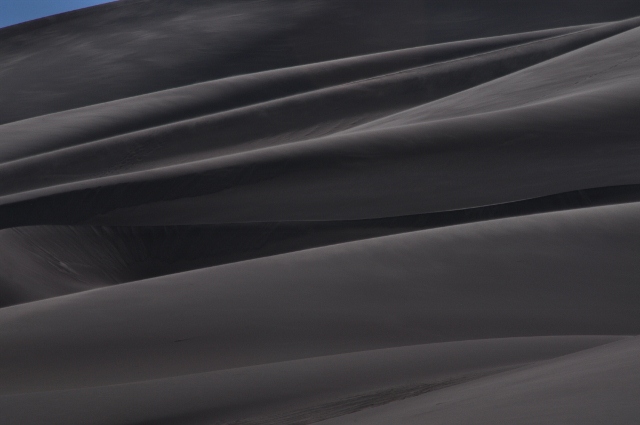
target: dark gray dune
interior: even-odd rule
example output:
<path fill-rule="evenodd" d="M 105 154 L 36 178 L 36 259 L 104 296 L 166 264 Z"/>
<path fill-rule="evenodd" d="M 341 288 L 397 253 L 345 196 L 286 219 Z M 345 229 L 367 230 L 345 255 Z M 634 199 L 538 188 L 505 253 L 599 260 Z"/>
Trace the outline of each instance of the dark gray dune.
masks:
<path fill-rule="evenodd" d="M 548 337 L 469 341 L 413 346 L 314 358 L 197 374 L 111 385 L 84 387 L 64 390 L 32 391 L 16 394 L 0 393 L 0 403 L 5 419 L 18 423 L 49 424 L 82 424 L 143 423 L 166 424 L 223 423 L 274 423 L 285 425 L 314 422 L 401 399 L 416 393 L 424 393 L 517 367 L 531 362 L 545 360 L 617 341 L 619 337 L 586 336 L 582 337 Z M 73 406 L 83 405 L 82 412 L 76 412 Z"/>
<path fill-rule="evenodd" d="M 37 224 L 71 224 L 80 222 L 119 225 L 210 224 L 219 222 L 356 219 L 403 215 L 464 208 L 513 201 L 586 188 L 632 184 L 637 183 L 636 104 L 637 89 L 630 85 L 577 95 L 516 109 L 404 127 L 370 131 L 366 133 L 348 134 L 175 166 L 83 181 L 4 197 L 0 213 L 2 227 Z"/>
<path fill-rule="evenodd" d="M 253 0 L 230 1 L 188 0 L 177 2 L 170 0 L 125 0 L 10 28 L 0 31 L 3 85 L 0 89 L 0 98 L 13 100 L 0 105 L 0 124 L 40 115 L 229 76 L 429 44 L 624 19 L 640 15 L 640 6 L 635 0 L 614 0 L 605 2 L 590 0 L 538 1 L 507 2 L 499 0 L 486 1 L 481 5 L 471 0 L 425 2 L 420 0 L 403 0 L 401 7 L 383 0 L 308 0 L 292 2 L 284 0 L 257 1 Z"/>
<path fill-rule="evenodd" d="M 11 185 L 0 196 L 69 183 L 75 181 L 122 174 L 226 156 L 236 153 L 311 139 L 348 128 L 354 125 L 437 99 L 503 76 L 634 28 L 640 24 L 640 20 L 631 20 L 579 30 L 571 33 L 524 43 L 422 67 L 412 67 L 373 78 L 365 78 L 332 87 L 227 111 L 144 131 L 136 132 L 28 157 L 3 164 L 0 172 Z"/>
<path fill-rule="evenodd" d="M 640 339 L 632 339 L 589 350 L 520 370 L 499 375 L 402 402 L 395 403 L 350 416 L 319 422 L 324 425 L 332 425 L 353 423 L 384 424 L 391 422 L 411 425 L 424 423 L 437 424 L 478 424 L 513 423 L 521 424 L 560 423 L 572 425 L 619 424 L 635 423 L 640 415 L 640 405 L 636 402 L 640 396 L 640 370 L 638 359 L 640 352 Z"/>
<path fill-rule="evenodd" d="M 1 364 L 12 365 L 3 371 L 0 381 L 7 387 L 45 383 L 69 383 L 98 378 L 145 379 L 150 371 L 176 375 L 395 346 L 471 339 L 550 335 L 626 335 L 639 333 L 640 317 L 636 314 L 640 291 L 636 278 L 640 264 L 637 260 L 637 242 L 640 225 L 639 204 L 590 208 L 474 223 L 317 248 L 118 285 L 0 309 Z"/>
<path fill-rule="evenodd" d="M 521 71 L 439 100 L 351 129 L 349 131 L 359 131 L 369 128 L 379 128 L 413 124 L 498 111 L 533 104 L 582 93 L 601 90 L 616 84 L 631 86 L 637 86 L 638 46 L 638 29 L 600 41 L 595 45 L 573 51 L 553 60 L 530 67 Z"/>
<path fill-rule="evenodd" d="M 636 1 L 374 0 L 125 0 L 0 29 L 0 422 L 4 424 L 267 424 L 354 423 L 629 424 L 638 418 L 640 306 L 640 120 L 640 3 Z"/>
<path fill-rule="evenodd" d="M 160 225 L 252 221 L 355 219 L 415 214 L 507 202 L 581 189 L 637 183 L 636 150 L 638 88 L 635 75 L 640 59 L 633 51 L 638 29 L 613 35 L 636 24 L 634 20 L 604 26 L 407 72 L 427 74 L 409 78 L 402 73 L 350 85 L 316 91 L 275 101 L 279 106 L 287 105 L 280 115 L 260 117 L 270 107 L 265 103 L 221 114 L 239 120 L 222 125 L 215 116 L 213 126 L 200 132 L 196 122 L 180 125 L 163 136 L 164 129 L 152 129 L 148 135 L 124 135 L 0 164 L 6 186 L 0 201 L 0 219 L 3 227 L 38 224 L 94 223 Z M 466 78 L 455 79 L 455 66 L 473 75 L 475 65 L 494 67 L 496 59 L 517 67 L 516 56 L 530 57 L 531 48 L 554 58 L 473 89 L 486 104 L 496 97 L 527 99 L 514 107 L 444 119 L 348 131 L 317 138 L 297 133 L 278 132 L 299 122 L 310 128 L 335 127 L 335 119 L 347 119 L 348 111 L 374 106 L 376 102 L 362 101 L 357 84 L 374 84 L 376 89 L 361 96 L 377 96 L 388 87 L 392 95 L 383 98 L 382 104 L 430 95 L 418 91 L 418 97 L 403 91 L 404 77 L 428 85 L 431 78 L 452 78 L 454 87 Z M 557 58 L 547 43 L 573 43 L 574 37 L 592 39 L 598 31 L 612 36 Z M 338 98 L 314 115 L 313 108 L 289 100 L 312 96 L 321 104 L 337 90 Z M 217 151 L 210 134 L 239 138 L 230 149 L 244 149 L 238 153 Z M 534 79 L 527 87 L 516 83 L 532 72 L 543 75 L 563 74 L 550 84 Z M 260 120 L 272 139 L 261 139 Z M 601 55 L 612 56 L 610 67 L 602 64 Z M 249 108 L 259 121 L 242 118 Z M 253 149 L 242 148 L 243 140 L 253 141 Z M 571 88 L 556 93 L 563 83 Z M 530 178 L 534 168 L 541 177 Z M 79 202 L 86 204 L 81 210 L 74 207 Z"/>
<path fill-rule="evenodd" d="M 345 242 L 471 222 L 612 204 L 636 202 L 640 201 L 640 184 L 582 190 L 509 203 L 460 210 L 376 219 L 324 221 L 229 223 L 210 225 L 148 226 L 36 226 L 0 230 L 0 268 L 4 271 L 0 277 L 0 307 L 48 298 L 91 289 L 195 269 Z"/>
<path fill-rule="evenodd" d="M 160 126 L 281 98 L 417 67 L 455 59 L 542 39 L 554 37 L 595 27 L 591 25 L 555 29 L 424 46 L 304 65 L 230 77 L 113 101 L 57 113 L 40 116 L 1 126 L 0 137 L 12 139 L 13 143 L 0 145 L 0 159 L 4 162 L 156 126 Z"/>

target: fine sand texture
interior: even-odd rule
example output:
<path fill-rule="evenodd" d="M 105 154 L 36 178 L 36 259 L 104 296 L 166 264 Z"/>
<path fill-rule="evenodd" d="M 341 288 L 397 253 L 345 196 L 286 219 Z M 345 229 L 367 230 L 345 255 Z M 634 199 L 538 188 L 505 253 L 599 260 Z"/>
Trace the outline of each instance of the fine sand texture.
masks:
<path fill-rule="evenodd" d="M 122 0 L 0 29 L 0 425 L 175 425 L 512 424 L 627 425 L 640 423 L 640 4 L 637 0 L 298 0 Z"/>

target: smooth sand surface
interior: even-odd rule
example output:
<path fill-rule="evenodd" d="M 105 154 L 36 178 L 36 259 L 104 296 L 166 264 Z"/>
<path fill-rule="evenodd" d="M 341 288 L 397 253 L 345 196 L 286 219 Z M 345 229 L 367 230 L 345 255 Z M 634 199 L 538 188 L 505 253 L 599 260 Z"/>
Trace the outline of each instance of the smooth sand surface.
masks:
<path fill-rule="evenodd" d="M 640 2 L 628 0 L 449 1 L 281 0 L 124 0 L 0 29 L 0 422 L 10 424 L 235 425 L 282 424 L 631 424 L 640 416 L 640 313 L 640 119 Z"/>
<path fill-rule="evenodd" d="M 640 413 L 640 407 L 637 402 L 640 392 L 640 372 L 637 359 L 640 354 L 640 340 L 636 338 L 563 357 L 519 370 L 498 375 L 412 399 L 330 420 L 319 422 L 324 425 L 361 423 L 372 424 L 400 423 L 409 424 L 440 424 L 509 423 L 528 424 L 551 423 L 578 424 L 635 423 Z"/>

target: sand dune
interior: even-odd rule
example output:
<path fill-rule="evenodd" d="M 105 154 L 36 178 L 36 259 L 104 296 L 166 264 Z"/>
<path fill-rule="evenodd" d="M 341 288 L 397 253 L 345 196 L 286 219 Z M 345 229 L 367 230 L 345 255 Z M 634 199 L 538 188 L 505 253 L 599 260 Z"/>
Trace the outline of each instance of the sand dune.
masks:
<path fill-rule="evenodd" d="M 640 6 L 632 0 L 613 0 L 604 5 L 597 1 L 544 1 L 544 6 L 530 0 L 511 5 L 499 0 L 486 1 L 482 6 L 471 0 L 426 3 L 419 0 L 404 0 L 401 8 L 382 0 L 306 0 L 293 5 L 285 0 L 256 1 L 252 0 L 230 1 L 186 0 L 178 4 L 172 0 L 126 0 L 2 30 L 4 63 L 2 97 L 13 97 L 11 104 L 4 102 L 0 113 L 3 123 L 184 85 L 242 74 L 423 45 L 618 20 L 640 16 Z"/>
<path fill-rule="evenodd" d="M 629 424 L 638 417 L 639 252 L 640 228 L 640 120 L 640 3 L 632 1 L 420 1 L 321 0 L 287 1 L 125 0 L 0 29 L 0 387 L 0 422 L 11 424 L 340 424 L 345 423 Z"/>
<path fill-rule="evenodd" d="M 314 358 L 152 380 L 140 380 L 126 384 L 79 388 L 71 390 L 36 392 L 0 396 L 0 403 L 14 407 L 8 413 L 12 421 L 35 423 L 145 423 L 206 423 L 215 420 L 232 423 L 243 417 L 240 423 L 276 423 L 287 424 L 321 420 L 337 416 L 344 411 L 353 411 L 388 403 L 414 393 L 425 393 L 434 388 L 442 388 L 519 367 L 524 364 L 556 357 L 615 341 L 612 337 L 544 337 L 472 341 L 414 346 Z M 80 413 L 71 407 L 79 404 L 86 407 Z M 41 412 L 49 412 L 45 417 Z"/>
<path fill-rule="evenodd" d="M 455 422 L 468 423 L 493 423 L 497 422 L 529 424 L 560 422 L 571 424 L 634 423 L 640 412 L 636 401 L 640 393 L 638 369 L 639 340 L 635 338 L 568 356 L 510 373 L 506 373 L 457 387 L 371 410 L 349 417 L 319 422 L 323 424 L 359 423 L 384 424 L 390 420 L 408 424 L 428 422 L 438 424 Z"/>
<path fill-rule="evenodd" d="M 4 272 L 1 280 L 2 306 L 49 298 L 95 288 L 240 261 L 363 239 L 488 220 L 619 203 L 640 202 L 640 185 L 627 185 L 574 191 L 514 202 L 459 210 L 375 219 L 320 221 L 304 221 L 229 223 L 210 225 L 140 226 L 42 226 L 20 227 L 0 231 L 0 246 L 6 253 L 0 260 Z"/>
<path fill-rule="evenodd" d="M 6 161 L 20 158 L 147 128 L 160 126 L 279 99 L 413 68 L 462 58 L 512 46 L 586 30 L 595 26 L 591 25 L 556 29 L 430 45 L 284 68 L 234 76 L 112 101 L 19 121 L 2 127 L 3 137 L 12 137 L 16 142 L 8 146 L 2 146 L 2 159 Z M 37 135 L 34 130 L 46 126 L 46 130 Z"/>

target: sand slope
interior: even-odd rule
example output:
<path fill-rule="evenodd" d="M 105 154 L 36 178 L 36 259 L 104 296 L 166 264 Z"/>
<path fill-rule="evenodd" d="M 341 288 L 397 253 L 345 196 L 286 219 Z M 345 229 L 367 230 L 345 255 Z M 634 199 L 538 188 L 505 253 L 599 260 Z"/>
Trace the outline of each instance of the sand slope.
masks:
<path fill-rule="evenodd" d="M 636 421 L 640 411 L 636 402 L 640 392 L 638 369 L 639 341 L 635 338 L 607 346 L 597 348 L 517 371 L 479 380 L 475 382 L 402 402 L 394 403 L 384 407 L 337 419 L 319 422 L 324 425 L 354 423 L 383 424 L 391 421 L 409 424 L 429 422 L 434 424 L 457 423 L 465 424 L 514 423 L 524 424 L 555 423 L 577 424 L 632 423 Z"/>
<path fill-rule="evenodd" d="M 576 423 L 628 424 L 638 417 L 639 318 L 640 162 L 640 3 L 633 1 L 400 1 L 321 0 L 285 1 L 126 0 L 0 29 L 0 410 L 3 424 L 121 424 Z"/>

